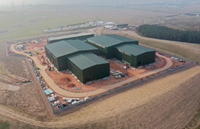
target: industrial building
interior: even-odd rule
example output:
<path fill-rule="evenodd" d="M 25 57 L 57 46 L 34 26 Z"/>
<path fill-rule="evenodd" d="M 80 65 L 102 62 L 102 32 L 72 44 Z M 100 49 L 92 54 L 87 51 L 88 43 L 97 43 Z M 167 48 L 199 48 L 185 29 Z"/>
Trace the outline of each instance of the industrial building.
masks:
<path fill-rule="evenodd" d="M 78 40 L 65 41 L 63 40 L 64 41 L 59 41 L 55 43 L 45 45 L 46 56 L 54 66 L 55 67 L 56 67 L 58 71 L 60 71 L 68 69 L 74 74 L 75 74 L 78 79 L 83 83 L 85 83 L 89 81 L 95 80 L 110 76 L 110 66 L 109 62 L 106 61 L 94 54 L 99 54 L 98 49 L 82 41 Z"/>
<path fill-rule="evenodd" d="M 93 37 L 95 35 L 91 34 L 78 34 L 65 37 L 60 37 L 52 39 L 49 39 L 50 43 L 45 46 L 46 56 L 58 71 L 61 71 L 69 69 L 82 83 L 86 83 L 86 82 L 99 79 L 110 76 L 110 63 L 96 55 L 100 55 L 108 59 L 112 58 L 116 58 L 128 64 L 133 67 L 137 67 L 155 62 L 155 50 L 138 45 L 138 41 L 136 40 L 117 35 L 114 34 L 104 35 Z M 75 40 L 74 36 L 79 39 L 84 39 L 84 41 L 79 40 Z M 71 38 L 73 40 L 68 40 Z"/>
<path fill-rule="evenodd" d="M 113 34 L 109 34 L 111 35 L 102 35 L 90 38 L 87 39 L 87 43 L 88 43 L 98 48 L 99 50 L 100 55 L 101 55 L 107 58 L 107 59 L 111 58 L 115 58 L 115 49 L 116 51 L 115 46 L 116 46 L 120 44 L 126 44 L 124 43 L 129 44 L 129 43 L 133 44 L 136 44 L 137 46 L 138 42 L 138 41 L 131 39 L 121 36 Z"/>
<path fill-rule="evenodd" d="M 149 64 L 155 62 L 155 50 L 151 49 L 141 46 L 138 45 L 138 41 L 132 39 L 117 35 L 113 34 L 109 34 L 111 35 L 102 35 L 90 38 L 87 39 L 87 43 L 88 43 L 99 49 L 99 54 L 107 58 L 107 59 L 112 58 L 116 58 L 127 63 L 128 64 L 133 67 L 137 67 L 143 65 Z"/>
<path fill-rule="evenodd" d="M 128 24 L 117 24 L 116 27 L 121 28 L 129 27 L 128 26 Z"/>
<path fill-rule="evenodd" d="M 56 37 L 52 37 L 48 39 L 47 38 L 47 43 L 50 44 L 60 41 L 67 40 L 86 40 L 86 39 L 94 36 L 94 34 L 92 33 L 78 33 L 80 34 L 76 34 L 64 36 Z"/>

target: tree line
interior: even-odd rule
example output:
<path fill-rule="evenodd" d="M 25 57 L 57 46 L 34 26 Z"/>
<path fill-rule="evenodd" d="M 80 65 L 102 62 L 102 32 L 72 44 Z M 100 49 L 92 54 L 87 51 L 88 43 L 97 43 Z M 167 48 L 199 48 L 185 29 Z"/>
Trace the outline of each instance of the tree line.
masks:
<path fill-rule="evenodd" d="M 177 41 L 183 42 L 196 43 L 200 44 L 200 32 L 196 31 L 187 31 L 175 30 L 164 26 L 148 25 L 142 25 L 137 28 L 137 30 L 138 32 L 143 35 L 143 36 L 152 38 L 161 39 Z"/>

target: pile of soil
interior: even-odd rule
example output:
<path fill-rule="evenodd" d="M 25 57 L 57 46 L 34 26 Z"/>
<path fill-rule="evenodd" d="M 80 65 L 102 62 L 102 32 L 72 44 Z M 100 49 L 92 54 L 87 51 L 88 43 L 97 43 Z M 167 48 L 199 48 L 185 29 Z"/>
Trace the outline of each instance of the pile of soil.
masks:
<path fill-rule="evenodd" d="M 64 77 L 60 79 L 63 81 L 70 81 L 72 80 L 67 77 Z"/>
<path fill-rule="evenodd" d="M 66 86 L 70 88 L 75 87 L 75 84 L 69 84 Z"/>

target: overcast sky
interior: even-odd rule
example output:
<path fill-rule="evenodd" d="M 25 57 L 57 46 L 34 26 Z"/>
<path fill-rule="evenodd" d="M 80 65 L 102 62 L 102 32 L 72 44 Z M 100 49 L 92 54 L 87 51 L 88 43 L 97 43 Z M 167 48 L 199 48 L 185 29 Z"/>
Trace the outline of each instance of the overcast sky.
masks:
<path fill-rule="evenodd" d="M 124 4 L 128 3 L 135 4 L 140 4 L 144 3 L 148 4 L 151 3 L 155 3 L 170 2 L 170 1 L 173 2 L 173 1 L 175 2 L 192 1 L 194 0 L 23 0 L 24 4 L 38 4 L 36 3 L 43 4 L 79 4 L 84 3 L 97 5 L 95 4 Z M 0 4 L 4 4 L 4 5 L 6 4 L 11 5 L 11 3 L 12 1 L 17 5 L 22 4 L 22 0 L 4 0 L 0 0 Z M 198 1 L 200 0 L 195 0 Z"/>

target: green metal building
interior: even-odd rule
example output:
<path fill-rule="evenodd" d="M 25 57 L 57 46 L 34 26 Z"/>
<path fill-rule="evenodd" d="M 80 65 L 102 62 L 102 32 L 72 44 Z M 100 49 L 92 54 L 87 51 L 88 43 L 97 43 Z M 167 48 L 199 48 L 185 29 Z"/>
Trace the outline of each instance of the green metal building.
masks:
<path fill-rule="evenodd" d="M 155 50 L 144 47 L 139 45 L 131 44 L 122 44 L 117 46 L 116 47 L 116 58 L 125 62 L 129 64 L 131 65 L 129 66 L 138 67 L 144 65 L 145 65 L 155 62 Z"/>
<path fill-rule="evenodd" d="M 116 27 L 123 28 L 128 27 L 128 24 L 117 24 Z"/>
<path fill-rule="evenodd" d="M 105 60 L 104 60 L 98 56 L 90 52 L 86 52 L 82 53 L 78 53 L 71 55 L 68 56 L 68 58 L 70 61 L 68 63 L 68 69 L 70 69 L 77 77 L 82 83 L 85 83 L 89 81 L 101 79 L 105 77 L 111 76 L 110 75 L 110 63 Z"/>
<path fill-rule="evenodd" d="M 89 81 L 95 80 L 110 76 L 110 66 L 109 62 L 106 61 L 94 54 L 98 54 L 98 49 L 82 41 L 78 40 L 73 40 L 71 41 L 61 41 L 51 44 L 45 45 L 46 56 L 50 61 L 56 67 L 58 71 L 60 71 L 68 69 L 74 73 L 79 80 L 83 83 L 85 83 Z"/>
<path fill-rule="evenodd" d="M 126 43 L 129 44 L 136 44 L 137 46 L 138 42 L 138 41 L 132 39 L 117 35 L 113 34 L 109 35 L 102 35 L 90 38 L 87 39 L 87 43 L 88 43 L 98 48 L 99 50 L 99 54 L 107 58 L 107 59 L 111 58 L 115 58 L 115 46 L 117 46 L 117 45 Z"/>
<path fill-rule="evenodd" d="M 101 55 L 107 58 L 107 59 L 111 58 L 115 58 L 115 46 L 126 43 L 129 44 L 136 44 L 137 46 L 138 42 L 138 41 L 132 39 L 117 35 L 113 34 L 109 35 L 102 35 L 90 38 L 87 39 L 87 43 L 88 43 L 96 47 L 100 50 L 100 55 Z"/>
<path fill-rule="evenodd" d="M 143 65 L 149 64 L 155 62 L 155 50 L 151 49 L 141 46 L 138 45 L 138 41 L 132 39 L 117 35 L 113 34 L 109 35 L 102 35 L 90 38 L 87 39 L 87 43 L 88 43 L 98 48 L 99 50 L 99 54 L 109 59 L 110 58 L 116 58 L 129 64 L 133 67 L 137 67 Z"/>
<path fill-rule="evenodd" d="M 48 39 L 47 38 L 47 43 L 50 44 L 60 41 L 67 40 L 86 40 L 87 38 L 94 37 L 94 34 L 92 33 L 78 33 L 80 34 L 76 34 L 64 36 L 56 37 L 52 37 Z"/>

